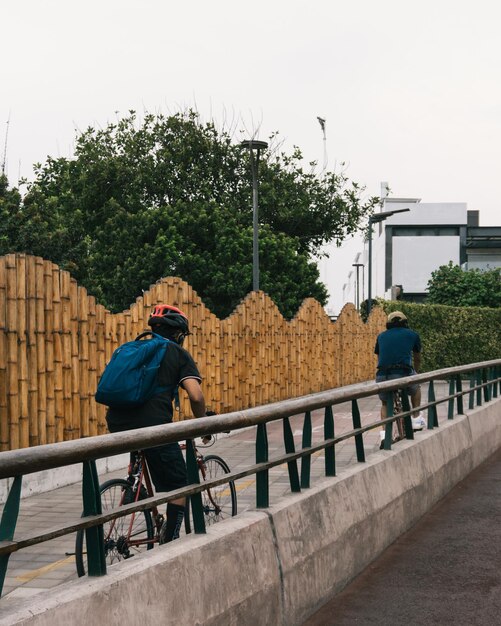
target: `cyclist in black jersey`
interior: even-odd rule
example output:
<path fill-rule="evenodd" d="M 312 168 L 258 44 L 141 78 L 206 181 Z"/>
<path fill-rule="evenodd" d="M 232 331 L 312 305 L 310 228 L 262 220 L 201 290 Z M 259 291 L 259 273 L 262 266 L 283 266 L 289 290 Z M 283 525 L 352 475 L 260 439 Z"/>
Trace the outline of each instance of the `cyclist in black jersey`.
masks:
<path fill-rule="evenodd" d="M 108 408 L 106 419 L 110 433 L 170 423 L 173 417 L 173 400 L 179 386 L 187 392 L 193 414 L 196 418 L 206 416 L 205 400 L 201 387 L 201 377 L 193 358 L 182 346 L 184 339 L 189 334 L 189 323 L 187 317 L 179 308 L 165 304 L 160 304 L 155 306 L 148 321 L 152 331 L 170 340 L 158 374 L 158 384 L 169 389 L 153 397 L 140 407 L 130 408 Z M 187 486 L 187 474 L 185 461 L 178 443 L 171 443 L 144 450 L 153 483 L 157 492 L 170 491 Z M 161 539 L 163 543 L 177 538 L 183 521 L 185 506 L 185 498 L 180 498 L 168 503 L 166 520 Z"/>

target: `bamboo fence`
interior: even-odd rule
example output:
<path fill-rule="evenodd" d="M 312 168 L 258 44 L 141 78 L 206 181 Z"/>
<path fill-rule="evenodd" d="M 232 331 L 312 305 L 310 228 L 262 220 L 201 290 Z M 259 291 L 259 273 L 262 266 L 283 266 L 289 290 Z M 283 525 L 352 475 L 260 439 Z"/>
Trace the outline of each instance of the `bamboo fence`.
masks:
<path fill-rule="evenodd" d="M 132 339 L 145 329 L 152 305 L 163 302 L 177 306 L 187 313 L 193 334 L 186 340 L 186 347 L 194 357 L 204 378 L 203 387 L 208 407 L 220 414 L 371 379 L 375 369 L 374 345 L 377 334 L 384 328 L 385 316 L 379 308 L 375 310 L 367 324 L 363 324 L 353 304 L 346 305 L 335 323 L 330 320 L 319 303 L 307 298 L 292 321 L 285 320 L 272 300 L 264 292 L 251 292 L 227 319 L 220 320 L 206 307 L 193 289 L 179 278 L 162 278 L 126 311 L 114 315 L 100 305 L 68 273 L 49 261 L 23 254 L 10 254 L 0 258 L 0 451 L 8 450 L 106 433 L 105 408 L 93 401 L 98 379 L 117 345 Z M 180 418 L 189 417 L 187 399 L 182 397 Z"/>

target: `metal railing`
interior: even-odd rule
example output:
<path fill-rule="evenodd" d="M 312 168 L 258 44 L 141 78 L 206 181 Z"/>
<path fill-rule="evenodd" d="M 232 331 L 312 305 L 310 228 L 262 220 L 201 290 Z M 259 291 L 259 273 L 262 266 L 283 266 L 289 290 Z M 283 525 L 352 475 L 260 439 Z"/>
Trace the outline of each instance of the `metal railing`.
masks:
<path fill-rule="evenodd" d="M 86 530 L 89 575 L 105 575 L 106 569 L 101 526 L 110 520 L 185 496 L 191 496 L 195 533 L 205 533 L 205 526 L 201 495 L 202 490 L 256 474 L 256 508 L 269 507 L 269 469 L 287 463 L 291 492 L 297 492 L 310 487 L 311 457 L 316 451 L 325 451 L 325 476 L 336 476 L 335 445 L 347 439 L 354 438 L 358 463 L 365 461 L 363 434 L 384 424 L 387 435 L 384 441 L 384 449 L 392 449 L 391 432 L 393 421 L 402 417 L 406 424 L 406 438 L 413 439 L 410 408 L 407 401 L 398 417 L 394 415 L 388 402 L 388 418 L 362 426 L 358 400 L 385 391 L 393 391 L 402 387 L 402 379 L 379 383 L 366 382 L 227 414 L 77 440 L 0 453 L 0 478 L 14 478 L 0 521 L 0 594 L 2 589 L 10 555 L 15 551 L 84 529 Z M 96 459 L 186 439 L 189 486 L 119 507 L 102 513 Z M 27 474 L 74 464 L 83 462 L 82 499 L 83 516 L 71 522 L 45 531 L 14 539 L 20 504 L 22 476 Z M 429 383 L 427 402 L 421 404 L 420 409 L 427 410 L 427 427 L 431 429 L 438 427 L 437 404 L 448 402 L 448 419 L 453 419 L 455 405 L 457 415 L 464 412 L 464 396 L 468 396 L 469 410 L 501 395 L 501 359 L 405 377 L 406 384 Z M 256 425 L 256 463 L 248 468 L 200 483 L 192 440 L 198 436 L 245 428 Z M 267 423 L 282 419 L 285 453 L 271 460 L 268 454 Z M 333 407 L 351 400 L 353 429 L 336 438 Z M 323 441 L 313 444 L 311 412 L 324 408 L 324 426 Z M 301 449 L 296 451 L 290 417 L 304 413 Z M 438 380 L 449 380 L 449 392 L 444 398 L 436 399 L 434 382 Z M 465 381 L 469 381 L 467 390 L 462 388 Z M 300 471 L 297 459 L 302 459 Z"/>

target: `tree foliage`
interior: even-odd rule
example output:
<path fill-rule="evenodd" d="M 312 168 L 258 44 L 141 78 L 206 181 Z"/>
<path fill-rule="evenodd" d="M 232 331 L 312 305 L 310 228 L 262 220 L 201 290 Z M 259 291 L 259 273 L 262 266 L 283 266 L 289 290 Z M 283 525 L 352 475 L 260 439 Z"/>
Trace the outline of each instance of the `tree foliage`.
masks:
<path fill-rule="evenodd" d="M 90 128 L 77 137 L 74 159 L 48 158 L 45 164 L 35 166 L 35 179 L 21 203 L 11 198 L 8 210 L 3 208 L 0 253 L 19 251 L 39 255 L 58 263 L 113 312 L 128 307 L 140 293 L 161 277 L 175 274 L 190 283 L 216 315 L 226 316 L 252 288 L 252 195 L 249 156 L 226 131 L 218 131 L 213 123 L 202 123 L 193 111 L 167 116 L 147 114 L 140 122 L 134 112 L 103 129 Z M 304 297 L 312 296 L 325 304 L 327 293 L 312 257 L 324 242 L 335 239 L 339 242 L 356 230 L 377 199 L 362 200 L 363 188 L 332 172 L 321 178 L 301 168 L 301 152 L 296 148 L 291 155 L 272 151 L 261 158 L 259 198 L 261 288 L 271 296 L 286 317 L 294 315 Z"/>
<path fill-rule="evenodd" d="M 472 269 L 465 271 L 459 266 L 450 262 L 432 273 L 428 286 L 428 292 L 427 303 L 442 304 L 452 306 L 501 307 L 501 268 L 486 270 Z"/>
<path fill-rule="evenodd" d="M 18 215 L 21 205 L 21 196 L 18 190 L 14 188 L 10 189 L 8 183 L 8 179 L 4 174 L 0 174 L 0 249 L 4 250 L 8 250 L 12 243 L 16 238 L 16 220 L 11 218 Z"/>

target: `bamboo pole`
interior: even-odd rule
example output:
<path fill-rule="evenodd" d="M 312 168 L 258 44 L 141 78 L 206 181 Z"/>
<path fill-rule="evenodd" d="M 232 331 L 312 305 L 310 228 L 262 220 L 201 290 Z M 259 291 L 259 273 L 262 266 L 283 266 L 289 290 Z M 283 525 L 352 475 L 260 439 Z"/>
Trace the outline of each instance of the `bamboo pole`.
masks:
<path fill-rule="evenodd" d="M 19 433 L 20 447 L 29 447 L 30 443 L 28 399 L 28 375 L 26 310 L 26 257 L 23 253 L 16 256 L 16 289 L 17 311 L 18 363 L 18 382 L 17 391 L 19 399 Z"/>
<path fill-rule="evenodd" d="M 41 444 L 41 439 L 39 431 L 38 410 L 38 360 L 37 349 L 36 316 L 36 258 L 29 255 L 26 259 L 26 297 L 27 319 L 27 330 L 26 334 L 27 346 L 28 401 L 29 437 L 29 445 L 32 446 Z"/>
<path fill-rule="evenodd" d="M 59 269 L 57 265 L 52 265 L 52 290 L 53 312 L 53 335 L 54 357 L 54 403 L 55 419 L 56 441 L 63 441 L 70 438 L 69 428 L 65 422 L 64 403 L 63 357 L 62 320 L 62 305 L 61 296 L 60 273 Z"/>
<path fill-rule="evenodd" d="M 36 279 L 35 286 L 36 349 L 37 363 L 37 367 L 36 371 L 37 377 L 38 396 L 37 400 L 38 408 L 37 415 L 39 444 L 44 444 L 48 443 L 47 436 L 47 391 L 46 372 L 45 349 L 45 313 L 44 304 L 45 300 L 44 295 L 44 262 L 42 258 L 36 256 L 35 263 L 35 275 Z"/>
<path fill-rule="evenodd" d="M 62 377 L 63 409 L 65 420 L 65 439 L 72 440 L 78 437 L 79 429 L 75 423 L 72 400 L 72 358 L 71 345 L 72 341 L 71 336 L 71 278 L 69 273 L 65 271 L 60 271 L 61 320 L 62 362 Z"/>
<path fill-rule="evenodd" d="M 71 351 L 71 389 L 72 421 L 73 429 L 77 434 L 77 438 L 84 436 L 81 429 L 80 392 L 79 342 L 78 304 L 78 286 L 75 280 L 71 277 L 69 286 L 70 296 L 70 329 Z"/>
<path fill-rule="evenodd" d="M 11 449 L 16 449 L 20 447 L 19 417 L 19 393 L 18 348 L 17 343 L 18 339 L 17 322 L 17 285 L 16 256 L 10 253 L 6 257 L 7 291 L 6 289 L 7 307 L 6 316 L 7 338 L 7 359 L 8 381 L 7 399 L 8 405 L 9 438 Z"/>
<path fill-rule="evenodd" d="M 52 263 L 48 261 L 44 261 L 44 307 L 45 329 L 45 362 L 46 396 L 47 410 L 46 419 L 47 443 L 53 443 L 57 441 L 55 413 L 55 371 L 54 348 L 54 318 L 53 289 L 52 284 L 53 280 Z"/>
<path fill-rule="evenodd" d="M 82 287 L 78 287 L 78 349 L 80 386 L 79 401 L 80 411 L 80 429 L 82 436 L 87 436 L 97 434 L 92 432 L 90 421 L 89 398 L 89 301 L 86 290 Z"/>
<path fill-rule="evenodd" d="M 7 325 L 6 312 L 7 314 L 7 281 L 6 258 L 0 256 L 0 451 L 8 450 L 10 446 L 9 412 L 8 403 L 8 380 Z"/>

